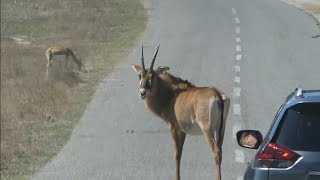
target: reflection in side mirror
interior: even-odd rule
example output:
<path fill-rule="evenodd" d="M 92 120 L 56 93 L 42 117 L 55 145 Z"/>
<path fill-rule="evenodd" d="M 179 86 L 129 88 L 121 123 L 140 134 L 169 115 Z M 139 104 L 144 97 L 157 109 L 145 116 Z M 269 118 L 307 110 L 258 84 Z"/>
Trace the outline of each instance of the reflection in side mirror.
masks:
<path fill-rule="evenodd" d="M 241 130 L 243 131 L 238 131 L 236 135 L 237 137 L 238 144 L 242 147 L 253 149 L 258 149 L 263 139 L 262 135 L 259 131 L 251 130 Z"/>

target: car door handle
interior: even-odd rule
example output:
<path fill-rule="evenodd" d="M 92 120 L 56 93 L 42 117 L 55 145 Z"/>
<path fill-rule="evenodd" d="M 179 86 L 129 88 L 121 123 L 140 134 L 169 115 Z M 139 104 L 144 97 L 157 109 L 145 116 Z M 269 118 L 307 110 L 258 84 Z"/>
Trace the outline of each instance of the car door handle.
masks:
<path fill-rule="evenodd" d="M 320 176 L 320 172 L 314 171 L 309 171 L 310 176 L 311 175 L 315 175 Z"/>

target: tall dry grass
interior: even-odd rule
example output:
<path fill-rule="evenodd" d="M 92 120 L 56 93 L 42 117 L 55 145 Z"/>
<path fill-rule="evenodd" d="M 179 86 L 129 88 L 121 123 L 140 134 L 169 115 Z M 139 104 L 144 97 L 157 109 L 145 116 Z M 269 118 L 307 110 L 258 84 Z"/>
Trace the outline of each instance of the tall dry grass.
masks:
<path fill-rule="evenodd" d="M 79 82 L 79 78 L 74 72 L 75 68 L 68 69 L 64 67 L 64 61 L 58 61 L 54 66 L 48 80 L 46 80 L 45 63 L 45 59 L 41 58 L 36 58 L 34 53 L 28 54 L 28 52 L 39 52 L 38 48 L 18 47 L 2 47 L 1 68 L 1 171 L 5 174 L 10 172 L 15 175 L 24 174 L 23 170 L 20 166 L 23 168 L 28 168 L 29 164 L 38 158 L 45 156 L 51 157 L 51 148 L 55 150 L 58 148 L 55 142 L 51 143 L 50 140 L 59 141 L 60 136 L 67 135 L 63 132 L 66 127 L 60 123 L 71 124 L 66 121 L 59 119 L 63 113 L 67 113 L 66 111 L 72 101 L 69 97 L 70 92 Z M 55 130 L 55 126 L 59 126 L 60 130 Z M 39 57 L 44 56 L 43 52 Z M 36 159 L 28 159 L 31 157 Z"/>
<path fill-rule="evenodd" d="M 72 129 L 83 113 L 94 92 L 95 88 L 105 75 L 112 70 L 112 67 L 124 57 L 144 29 L 146 20 L 146 13 L 140 1 L 136 0 L 36 0 L 21 1 L 2 0 L 1 5 L 1 170 L 1 178 L 16 179 L 27 178 L 40 168 L 61 149 L 70 136 Z M 45 49 L 52 44 L 60 44 L 71 48 L 79 59 L 81 58 L 88 72 L 78 72 L 76 67 L 70 60 L 68 68 L 65 66 L 64 57 L 56 56 L 48 79 L 46 79 L 46 64 Z M 31 44 L 17 44 L 12 37 L 20 37 Z"/>

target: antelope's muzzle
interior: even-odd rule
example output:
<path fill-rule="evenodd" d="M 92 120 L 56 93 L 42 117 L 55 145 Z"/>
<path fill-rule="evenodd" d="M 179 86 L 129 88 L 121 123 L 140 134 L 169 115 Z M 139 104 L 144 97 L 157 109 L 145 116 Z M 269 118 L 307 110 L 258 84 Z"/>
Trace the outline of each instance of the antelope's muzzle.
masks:
<path fill-rule="evenodd" d="M 146 97 L 147 93 L 145 89 L 141 89 L 139 90 L 141 99 L 144 99 Z"/>

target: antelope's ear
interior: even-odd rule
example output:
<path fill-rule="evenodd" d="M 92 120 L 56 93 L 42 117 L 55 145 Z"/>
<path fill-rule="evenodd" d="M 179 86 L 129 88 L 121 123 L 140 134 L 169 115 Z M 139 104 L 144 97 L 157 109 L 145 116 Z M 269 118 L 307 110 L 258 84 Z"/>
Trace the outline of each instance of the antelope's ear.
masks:
<path fill-rule="evenodd" d="M 134 71 L 138 74 L 142 74 L 142 72 L 143 68 L 137 65 L 133 65 L 132 63 L 132 67 Z"/>
<path fill-rule="evenodd" d="M 169 67 L 165 66 L 159 66 L 156 70 L 156 71 L 159 75 L 164 73 L 169 70 Z"/>

